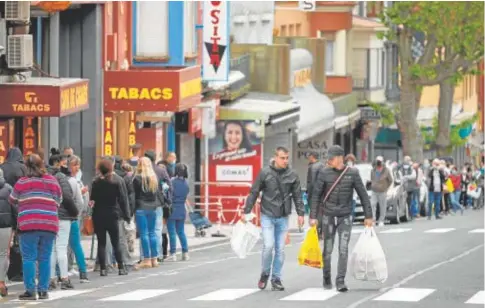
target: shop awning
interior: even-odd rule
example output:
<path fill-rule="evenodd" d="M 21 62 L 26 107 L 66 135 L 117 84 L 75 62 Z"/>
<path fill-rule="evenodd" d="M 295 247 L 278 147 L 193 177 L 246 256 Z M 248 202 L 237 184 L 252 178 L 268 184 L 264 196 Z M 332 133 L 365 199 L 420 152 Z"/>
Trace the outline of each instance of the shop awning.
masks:
<path fill-rule="evenodd" d="M 295 123 L 299 120 L 300 107 L 294 99 L 290 96 L 256 92 L 251 92 L 229 104 L 220 107 L 220 119 L 247 120 L 260 120 L 267 125 L 273 125 L 278 124 L 291 125 L 291 123 Z"/>
<path fill-rule="evenodd" d="M 300 103 L 300 120 L 298 123 L 298 142 L 306 140 L 325 131 L 334 127 L 335 110 L 332 101 L 325 95 L 317 91 L 311 83 L 305 87 L 292 89 L 291 96 Z"/>
<path fill-rule="evenodd" d="M 311 82 L 303 86 L 295 86 L 294 73 L 301 70 L 310 69 L 313 63 L 313 59 L 311 53 L 305 49 L 297 48 L 299 49 L 292 49 L 290 55 L 290 84 L 292 88 L 290 94 L 300 105 L 300 119 L 298 123 L 298 141 L 306 140 L 327 130 L 334 127 L 335 109 L 331 100 L 325 95 L 316 90 Z"/>
<path fill-rule="evenodd" d="M 359 120 L 361 115 L 361 110 L 359 109 L 347 115 L 338 115 L 335 119 L 334 121 L 335 129 L 340 129 L 350 125 L 350 124 L 355 122 Z"/>
<path fill-rule="evenodd" d="M 25 80 L 18 81 L 0 84 L 0 96 L 1 100 L 0 109 L 0 116 L 23 116 L 46 117 L 60 117 L 72 114 L 89 108 L 89 80 L 85 79 L 69 78 L 30 77 Z"/>

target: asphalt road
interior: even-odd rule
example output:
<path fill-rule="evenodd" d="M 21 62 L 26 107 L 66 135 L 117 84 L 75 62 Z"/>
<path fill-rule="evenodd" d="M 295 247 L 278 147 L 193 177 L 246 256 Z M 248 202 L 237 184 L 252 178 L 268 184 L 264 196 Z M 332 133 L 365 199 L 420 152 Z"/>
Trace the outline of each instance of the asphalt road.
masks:
<path fill-rule="evenodd" d="M 386 254 L 389 272 L 389 279 L 383 284 L 357 281 L 348 274 L 347 281 L 350 291 L 344 294 L 322 290 L 322 274 L 320 270 L 298 266 L 296 259 L 302 235 L 296 233 L 292 237 L 292 243 L 286 250 L 286 261 L 283 273 L 285 292 L 259 291 L 256 285 L 260 272 L 259 244 L 253 254 L 244 260 L 236 258 L 227 243 L 204 247 L 191 253 L 191 261 L 165 264 L 159 268 L 139 271 L 122 277 L 113 274 L 107 277 L 99 277 L 96 272 L 91 274 L 92 283 L 80 285 L 74 277 L 75 291 L 51 291 L 51 300 L 44 302 L 39 301 L 31 303 L 18 302 L 15 294 L 1 302 L 3 307 L 27 307 L 31 305 L 41 308 L 83 308 L 88 307 L 127 308 L 139 304 L 145 307 L 217 307 L 246 308 L 251 306 L 293 308 L 301 302 L 307 307 L 358 308 L 403 308 L 407 307 L 438 308 L 482 307 L 485 303 L 484 282 L 484 212 L 467 210 L 464 216 L 448 216 L 439 221 L 420 220 L 400 225 L 391 225 L 378 229 L 378 236 Z M 355 226 L 351 244 L 352 248 L 358 238 L 362 226 Z M 22 285 L 12 286 L 11 291 L 18 293 L 22 291 Z"/>

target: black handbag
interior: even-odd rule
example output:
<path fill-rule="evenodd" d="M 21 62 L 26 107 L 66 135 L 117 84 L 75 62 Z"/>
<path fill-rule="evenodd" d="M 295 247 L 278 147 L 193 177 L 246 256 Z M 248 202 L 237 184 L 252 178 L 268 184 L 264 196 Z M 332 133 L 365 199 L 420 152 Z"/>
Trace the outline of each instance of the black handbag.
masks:
<path fill-rule="evenodd" d="M 13 240 L 13 244 L 9 252 L 9 267 L 7 272 L 7 276 L 9 280 L 14 281 L 22 281 L 23 271 L 22 259 L 21 255 L 18 235 L 16 233 Z"/>

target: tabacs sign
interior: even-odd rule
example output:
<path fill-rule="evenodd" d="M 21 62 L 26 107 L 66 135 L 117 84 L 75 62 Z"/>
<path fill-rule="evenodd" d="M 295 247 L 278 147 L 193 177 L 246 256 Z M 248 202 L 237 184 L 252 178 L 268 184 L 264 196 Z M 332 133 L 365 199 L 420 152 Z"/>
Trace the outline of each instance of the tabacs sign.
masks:
<path fill-rule="evenodd" d="M 204 1 L 203 20 L 203 42 L 202 69 L 202 76 L 204 81 L 227 81 L 229 76 L 229 46 L 230 42 L 229 15 L 229 1 Z"/>

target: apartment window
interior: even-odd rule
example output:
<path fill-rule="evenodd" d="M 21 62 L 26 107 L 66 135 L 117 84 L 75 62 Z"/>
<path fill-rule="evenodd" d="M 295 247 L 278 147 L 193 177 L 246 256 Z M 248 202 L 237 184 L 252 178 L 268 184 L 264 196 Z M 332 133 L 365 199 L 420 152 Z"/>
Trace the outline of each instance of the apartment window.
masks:
<path fill-rule="evenodd" d="M 197 13 L 197 8 L 198 2 L 184 2 L 184 52 L 185 56 L 193 56 L 197 54 L 196 43 L 196 29 L 195 29 Z"/>
<path fill-rule="evenodd" d="M 168 56 L 168 2 L 156 1 L 139 1 L 134 4 L 136 7 L 136 48 L 135 57 L 163 58 Z"/>
<path fill-rule="evenodd" d="M 374 18 L 379 17 L 379 16 L 382 12 L 384 7 L 384 3 L 381 1 L 369 1 L 367 2 L 366 3 L 366 16 L 370 18 Z"/>
<path fill-rule="evenodd" d="M 327 40 L 326 43 L 325 62 L 325 70 L 327 74 L 333 74 L 334 72 L 334 41 Z"/>
<path fill-rule="evenodd" d="M 281 31 L 280 36 L 287 36 L 287 29 L 286 25 L 282 25 L 284 26 L 281 26 Z"/>
<path fill-rule="evenodd" d="M 301 34 L 301 24 L 296 24 L 296 31 L 295 29 L 296 33 L 295 32 L 296 36 L 300 36 Z"/>

